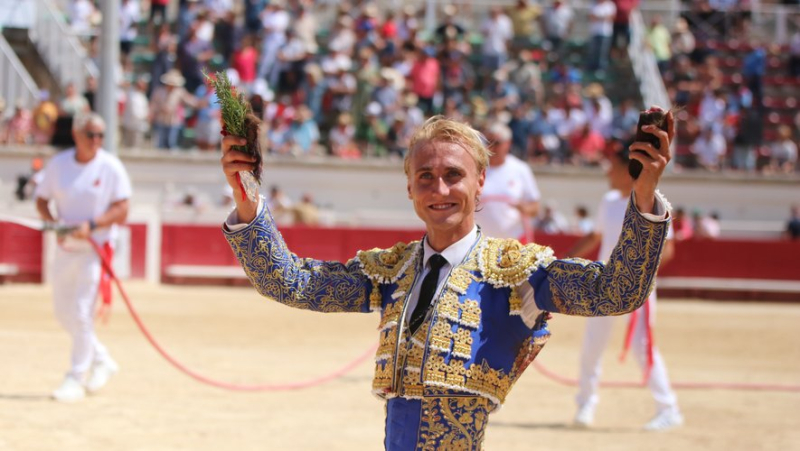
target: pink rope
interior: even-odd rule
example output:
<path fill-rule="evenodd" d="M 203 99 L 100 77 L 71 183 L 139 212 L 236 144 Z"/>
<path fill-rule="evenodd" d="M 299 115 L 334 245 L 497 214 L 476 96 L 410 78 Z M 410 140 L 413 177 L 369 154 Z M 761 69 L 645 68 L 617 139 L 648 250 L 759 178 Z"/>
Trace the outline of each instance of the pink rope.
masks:
<path fill-rule="evenodd" d="M 350 372 L 373 355 L 377 351 L 378 344 L 371 347 L 365 352 L 352 361 L 332 372 L 309 380 L 286 383 L 247 385 L 230 383 L 216 380 L 203 375 L 187 367 L 167 352 L 157 341 L 142 321 L 132 304 L 127 294 L 108 261 L 105 258 L 97 244 L 93 240 L 89 240 L 100 257 L 102 264 L 119 290 L 124 301 L 134 321 L 147 340 L 164 359 L 184 374 L 204 384 L 228 390 L 239 391 L 283 391 L 303 389 L 320 385 L 341 377 Z"/>

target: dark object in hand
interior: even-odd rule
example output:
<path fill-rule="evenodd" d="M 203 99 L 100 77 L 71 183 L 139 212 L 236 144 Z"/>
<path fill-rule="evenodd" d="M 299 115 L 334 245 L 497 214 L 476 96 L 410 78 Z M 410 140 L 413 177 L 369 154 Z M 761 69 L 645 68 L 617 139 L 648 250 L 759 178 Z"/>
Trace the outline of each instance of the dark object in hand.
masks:
<path fill-rule="evenodd" d="M 660 142 L 657 136 L 642 130 L 642 127 L 646 125 L 654 125 L 667 132 L 667 112 L 657 107 L 655 107 L 640 113 L 635 140 L 636 141 L 651 143 L 656 149 L 660 149 Z M 629 161 L 628 172 L 634 180 L 638 178 L 643 168 L 642 163 L 637 160 L 632 159 Z M 637 150 L 632 151 L 637 152 L 644 153 L 643 151 Z"/>
<path fill-rule="evenodd" d="M 262 121 L 249 110 L 245 118 L 245 136 L 247 143 L 244 151 L 255 158 L 255 167 L 252 172 L 259 184 L 260 184 L 263 165 L 262 155 L 260 147 L 259 136 L 259 131 Z"/>

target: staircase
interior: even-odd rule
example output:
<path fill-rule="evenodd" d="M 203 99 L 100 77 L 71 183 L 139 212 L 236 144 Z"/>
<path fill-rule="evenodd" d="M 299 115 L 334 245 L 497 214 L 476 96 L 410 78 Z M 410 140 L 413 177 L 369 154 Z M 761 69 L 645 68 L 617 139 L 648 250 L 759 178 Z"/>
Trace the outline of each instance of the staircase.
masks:
<path fill-rule="evenodd" d="M 38 89 L 36 84 L 27 71 L 15 52 L 12 47 L 4 37 L 0 34 L 0 75 L 0 97 L 4 98 L 8 105 L 7 109 L 9 112 L 13 111 L 13 105 L 19 102 L 26 108 L 32 108 L 36 103 L 37 99 Z M 0 120 L 5 119 L 0 116 Z"/>
<path fill-rule="evenodd" d="M 84 91 L 86 79 L 90 76 L 98 77 L 99 71 L 95 63 L 89 58 L 85 49 L 80 41 L 68 28 L 62 13 L 50 0 L 34 0 L 37 6 L 35 20 L 29 31 L 30 39 L 33 43 L 52 74 L 62 88 L 72 82 L 80 93 Z"/>
<path fill-rule="evenodd" d="M 63 12 L 50 0 L 0 0 L 0 27 L 2 31 L 5 52 L 9 52 L 16 55 L 16 62 L 12 63 L 7 55 L 3 55 L 3 74 L 18 74 L 24 71 L 25 75 L 10 75 L 18 86 L 22 76 L 27 89 L 33 92 L 30 107 L 34 107 L 38 89 L 48 89 L 53 96 L 59 96 L 66 85 L 73 82 L 79 92 L 84 91 L 86 79 L 90 76 L 98 77 L 98 68 L 90 58 L 79 39 L 69 30 Z M 13 82 L 3 77 L 0 88 L 0 94 L 6 98 L 15 100 L 25 95 L 7 87 Z"/>
<path fill-rule="evenodd" d="M 3 30 L 3 36 L 13 50 L 28 75 L 38 89 L 45 89 L 49 91 L 52 98 L 57 98 L 61 96 L 62 92 L 62 88 L 59 83 L 50 71 L 48 66 L 29 37 L 28 29 L 8 28 Z"/>

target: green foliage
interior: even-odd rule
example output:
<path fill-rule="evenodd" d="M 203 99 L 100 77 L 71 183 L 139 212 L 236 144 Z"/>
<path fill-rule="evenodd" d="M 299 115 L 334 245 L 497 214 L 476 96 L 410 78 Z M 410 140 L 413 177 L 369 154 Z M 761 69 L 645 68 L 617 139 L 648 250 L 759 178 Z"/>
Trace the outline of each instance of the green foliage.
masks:
<path fill-rule="evenodd" d="M 241 137 L 246 137 L 245 123 L 245 119 L 251 107 L 245 96 L 241 93 L 237 92 L 236 87 L 232 85 L 225 72 L 216 72 L 213 77 L 204 71 L 203 75 L 211 84 L 214 87 L 221 110 L 221 115 L 224 127 L 224 131 L 231 135 Z"/>

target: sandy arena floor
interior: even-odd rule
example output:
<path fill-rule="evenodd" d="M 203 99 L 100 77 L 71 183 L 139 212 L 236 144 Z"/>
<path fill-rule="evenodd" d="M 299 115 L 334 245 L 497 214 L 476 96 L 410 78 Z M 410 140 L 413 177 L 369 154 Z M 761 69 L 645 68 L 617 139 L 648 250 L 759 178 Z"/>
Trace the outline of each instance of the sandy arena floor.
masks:
<path fill-rule="evenodd" d="M 369 394 L 372 366 L 364 363 L 344 378 L 311 389 L 285 392 L 239 393 L 203 386 L 171 368 L 144 340 L 120 301 L 109 324 L 98 326 L 100 336 L 122 367 L 102 393 L 70 406 L 50 401 L 49 392 L 58 385 L 68 362 L 68 338 L 53 319 L 49 288 L 26 285 L 0 285 L 0 450 L 382 450 L 383 404 Z M 785 392 L 678 389 L 687 424 L 682 428 L 664 433 L 644 433 L 640 428 L 653 414 L 653 402 L 645 389 L 603 389 L 595 429 L 571 430 L 575 389 L 548 380 L 531 367 L 514 389 L 505 406 L 491 418 L 485 448 L 492 450 L 800 450 L 800 393 Z M 284 382 L 315 377 L 339 367 L 364 352 L 375 340 L 376 315 L 326 315 L 298 311 L 261 300 L 253 289 L 205 287 L 197 288 L 128 284 L 132 299 L 158 339 L 183 362 L 209 376 L 237 383 Z M 659 306 L 657 338 L 674 382 L 739 382 L 800 384 L 800 305 L 790 305 L 662 301 Z M 550 323 L 554 335 L 539 360 L 558 373 L 574 378 L 576 371 L 583 320 L 558 316 Z M 621 320 L 606 358 L 606 379 L 633 380 L 640 376 L 631 358 L 625 365 L 616 362 L 624 327 Z"/>

